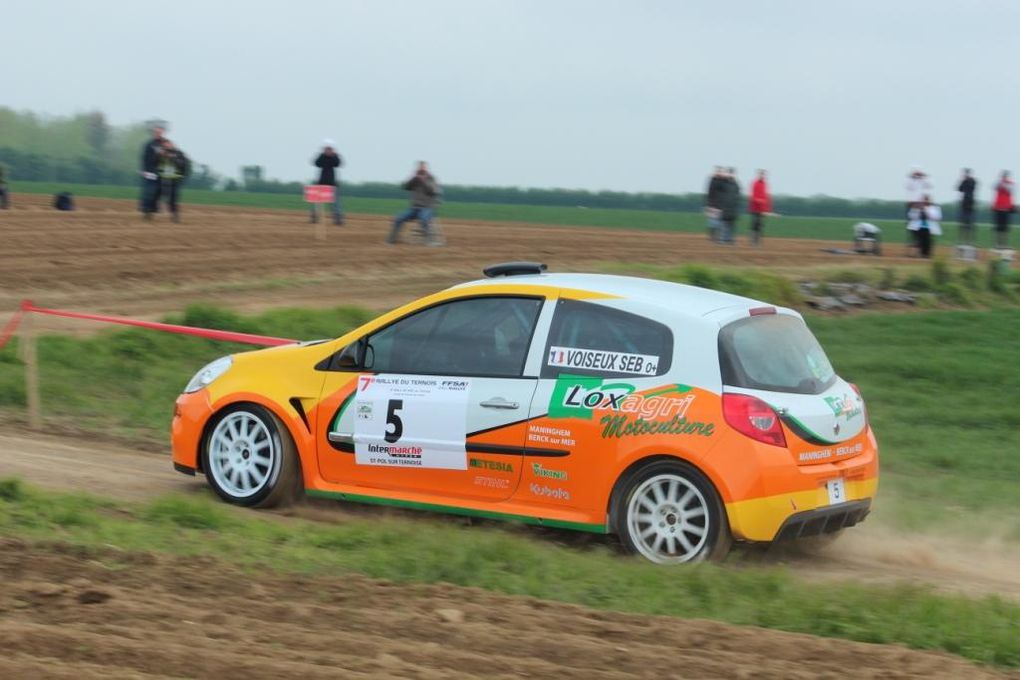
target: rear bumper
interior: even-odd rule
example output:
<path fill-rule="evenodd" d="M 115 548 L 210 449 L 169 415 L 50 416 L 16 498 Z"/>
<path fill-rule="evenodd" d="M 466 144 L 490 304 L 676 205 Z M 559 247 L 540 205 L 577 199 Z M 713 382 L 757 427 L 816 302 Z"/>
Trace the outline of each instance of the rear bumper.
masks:
<path fill-rule="evenodd" d="M 797 513 L 789 517 L 780 528 L 775 540 L 782 541 L 833 533 L 845 528 L 851 527 L 864 520 L 870 511 L 871 499 L 862 499 Z"/>

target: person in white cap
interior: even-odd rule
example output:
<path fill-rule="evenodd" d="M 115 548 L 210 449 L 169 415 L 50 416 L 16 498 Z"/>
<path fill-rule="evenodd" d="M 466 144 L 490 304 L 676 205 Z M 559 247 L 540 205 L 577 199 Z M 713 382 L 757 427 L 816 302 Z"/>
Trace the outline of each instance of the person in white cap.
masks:
<path fill-rule="evenodd" d="M 340 201 L 338 170 L 343 164 L 342 158 L 335 148 L 335 142 L 328 138 L 323 140 L 323 148 L 319 155 L 314 159 L 313 164 L 320 169 L 317 185 L 334 186 L 334 197 L 332 209 L 334 225 L 342 225 L 344 221 Z M 319 220 L 318 204 L 312 203 L 311 208 L 311 215 L 310 220 L 313 224 Z"/>
<path fill-rule="evenodd" d="M 923 205 L 926 197 L 932 193 L 932 184 L 928 176 L 918 165 L 912 167 L 905 186 L 906 194 L 906 213 L 908 225 L 908 246 L 920 249 L 920 244 L 918 240 L 918 232 L 910 227 L 910 211 Z"/>

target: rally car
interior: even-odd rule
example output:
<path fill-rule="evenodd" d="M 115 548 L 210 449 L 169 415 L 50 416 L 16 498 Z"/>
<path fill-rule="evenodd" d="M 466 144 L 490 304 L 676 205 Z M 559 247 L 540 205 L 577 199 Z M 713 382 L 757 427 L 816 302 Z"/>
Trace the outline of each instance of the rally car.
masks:
<path fill-rule="evenodd" d="M 311 496 L 423 509 L 617 535 L 625 548 L 657 563 L 679 563 L 723 556 L 733 540 L 761 542 L 838 532 L 867 516 L 877 487 L 879 453 L 858 388 L 839 377 L 798 312 L 742 297 L 696 287 L 630 277 L 546 272 L 544 264 L 508 263 L 486 269 L 487 278 L 457 286 L 410 303 L 336 339 L 291 345 L 222 357 L 200 370 L 177 400 L 171 429 L 174 467 L 187 474 L 203 473 L 220 498 L 242 506 L 271 506 L 300 490 Z"/>

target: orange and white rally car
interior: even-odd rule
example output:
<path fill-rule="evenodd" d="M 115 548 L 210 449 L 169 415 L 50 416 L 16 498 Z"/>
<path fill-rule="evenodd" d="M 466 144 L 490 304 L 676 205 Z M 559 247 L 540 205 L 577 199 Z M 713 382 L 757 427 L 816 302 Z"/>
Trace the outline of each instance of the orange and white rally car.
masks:
<path fill-rule="evenodd" d="M 200 370 L 176 402 L 172 431 L 174 466 L 183 473 L 203 472 L 216 493 L 229 502 L 252 506 L 271 506 L 300 488 L 314 496 L 433 510 L 618 535 L 624 547 L 658 563 L 684 562 L 723 555 L 733 540 L 765 541 L 836 532 L 865 518 L 877 488 L 877 445 L 858 389 L 838 377 L 799 313 L 741 297 L 679 284 L 617 276 L 545 273 L 544 264 L 508 263 L 486 269 L 486 279 L 460 285 L 403 306 L 335 340 L 297 344 L 223 357 Z"/>

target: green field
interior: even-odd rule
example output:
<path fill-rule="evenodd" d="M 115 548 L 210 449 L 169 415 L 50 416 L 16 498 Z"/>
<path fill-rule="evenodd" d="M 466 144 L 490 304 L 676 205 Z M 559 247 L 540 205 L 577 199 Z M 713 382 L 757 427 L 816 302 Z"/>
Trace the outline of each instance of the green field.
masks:
<path fill-rule="evenodd" d="M 440 207 L 440 217 L 484 221 L 504 221 L 556 225 L 585 226 L 662 231 L 701 232 L 706 229 L 705 217 L 696 213 L 675 213 L 645 210 L 598 209 L 480 203 L 462 203 L 448 202 Z M 852 225 L 860 220 L 855 218 L 807 217 L 781 217 L 767 220 L 766 236 L 822 239 L 845 242 L 848 246 L 852 238 Z M 239 206 L 261 209 L 306 210 L 300 195 L 192 190 L 184 189 L 183 198 L 184 204 Z M 66 190 L 81 196 L 137 200 L 138 190 L 134 187 L 23 182 L 12 182 L 11 189 L 16 192 L 51 194 Z M 405 207 L 407 202 L 401 200 L 349 197 L 344 200 L 345 210 L 352 213 L 376 215 L 393 215 Z M 888 243 L 903 242 L 904 230 L 902 222 L 894 220 L 869 220 L 883 228 Z M 946 223 L 943 243 L 956 242 L 956 224 Z M 978 232 L 980 245 L 991 246 L 991 236 L 986 224 Z M 747 233 L 749 224 L 745 215 L 738 226 L 738 233 Z"/>
<path fill-rule="evenodd" d="M 708 564 L 670 570 L 635 558 L 619 558 L 605 545 L 565 547 L 510 526 L 492 526 L 484 530 L 448 522 L 414 521 L 381 513 L 346 517 L 337 523 L 266 520 L 254 512 L 240 513 L 209 499 L 170 496 L 139 506 L 86 496 L 40 492 L 11 479 L 0 479 L 0 534 L 96 549 L 93 556 L 118 569 L 117 553 L 141 551 L 210 556 L 241 567 L 268 566 L 278 571 L 336 575 L 355 572 L 400 583 L 447 583 L 579 604 L 600 609 L 660 615 L 703 618 L 876 643 L 899 643 L 922 649 L 939 649 L 992 665 L 1020 666 L 1020 606 L 992 597 L 978 599 L 941 595 L 914 585 L 866 586 L 849 583 L 806 583 L 777 568 L 740 569 Z"/>

